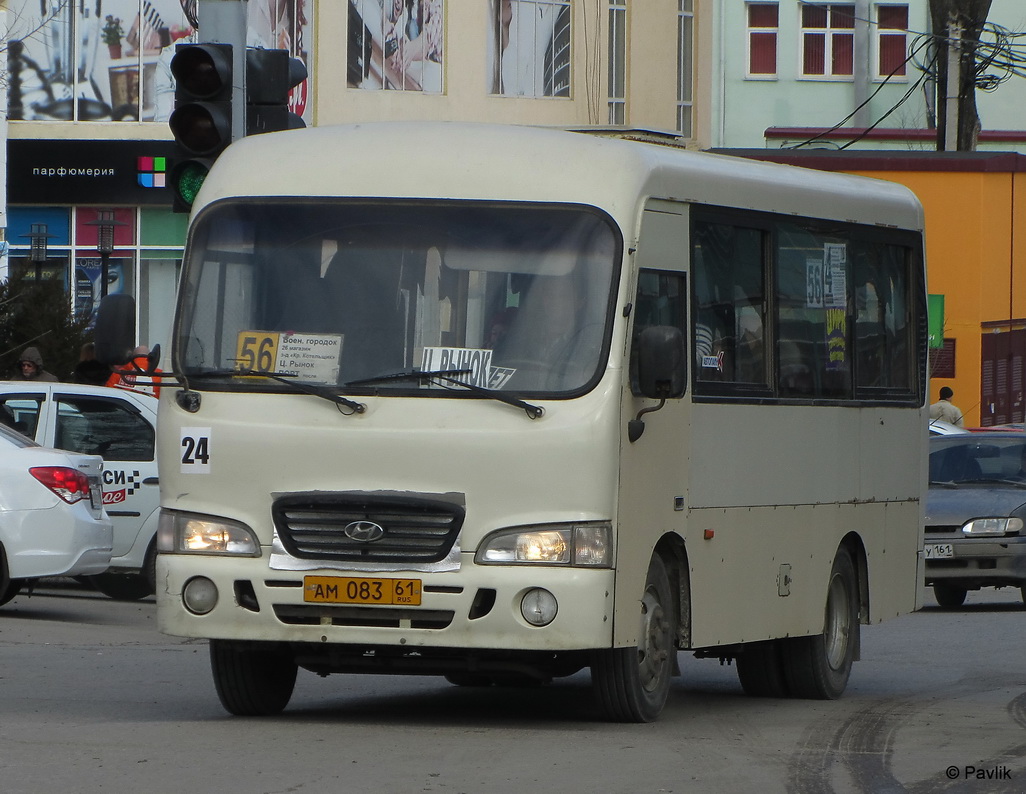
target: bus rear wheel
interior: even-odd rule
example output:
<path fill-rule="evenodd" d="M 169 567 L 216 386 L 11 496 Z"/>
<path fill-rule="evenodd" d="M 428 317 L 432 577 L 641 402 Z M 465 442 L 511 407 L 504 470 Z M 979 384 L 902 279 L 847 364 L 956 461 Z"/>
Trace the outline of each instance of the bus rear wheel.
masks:
<path fill-rule="evenodd" d="M 210 640 L 211 666 L 217 694 L 223 706 L 229 713 L 239 716 L 268 716 L 280 713 L 287 705 L 293 692 L 298 670 L 298 666 L 291 657 L 281 652 L 252 645 L 241 644 L 220 640 Z"/>
<path fill-rule="evenodd" d="M 849 678 L 858 642 L 859 622 L 859 608 L 858 587 L 854 564 L 848 549 L 840 548 L 834 560 L 827 589 L 825 622 L 822 634 L 783 640 L 782 645 L 785 677 L 788 694 L 792 697 L 810 699 L 837 699 L 843 692 Z"/>
<path fill-rule="evenodd" d="M 604 649 L 596 652 L 591 668 L 593 686 L 600 708 L 607 719 L 618 722 L 652 722 L 659 716 L 668 697 L 670 679 L 675 669 L 675 601 L 665 564 L 656 554 L 650 562 L 645 588 L 641 601 L 639 641 L 637 647 Z"/>

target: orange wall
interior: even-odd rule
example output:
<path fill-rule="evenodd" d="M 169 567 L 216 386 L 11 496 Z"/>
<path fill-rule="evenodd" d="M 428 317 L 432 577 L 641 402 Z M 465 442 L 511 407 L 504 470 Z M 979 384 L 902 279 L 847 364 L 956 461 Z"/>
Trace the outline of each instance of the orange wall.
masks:
<path fill-rule="evenodd" d="M 964 411 L 966 426 L 980 425 L 981 340 L 982 323 L 1026 318 L 1026 173 L 963 171 L 863 171 L 857 173 L 906 185 L 917 194 L 925 209 L 928 293 L 945 295 L 944 337 L 956 339 L 955 379 L 932 379 L 929 400 L 934 403 L 942 386 L 950 386 L 954 392 L 953 402 Z"/>

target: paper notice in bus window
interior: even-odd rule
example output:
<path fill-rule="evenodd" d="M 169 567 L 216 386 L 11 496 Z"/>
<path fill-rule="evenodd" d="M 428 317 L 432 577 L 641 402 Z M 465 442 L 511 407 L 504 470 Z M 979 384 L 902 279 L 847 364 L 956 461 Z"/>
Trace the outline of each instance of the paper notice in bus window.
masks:
<path fill-rule="evenodd" d="M 847 276 L 847 246 L 842 243 L 825 243 L 824 248 L 824 279 L 823 304 L 825 308 L 846 308 Z"/>
<path fill-rule="evenodd" d="M 300 380 L 316 383 L 333 384 L 338 382 L 339 365 L 344 337 L 337 334 L 319 334 L 283 333 L 260 331 L 245 331 L 239 333 L 237 341 L 236 366 L 240 371 L 257 375 L 263 371 L 296 376 Z"/>
<path fill-rule="evenodd" d="M 467 373 L 452 376 L 472 386 L 497 389 L 502 387 L 516 370 L 499 367 L 491 367 L 492 351 L 487 349 L 448 347 L 424 347 L 421 369 L 427 371 L 467 370 Z"/>
<path fill-rule="evenodd" d="M 314 334 L 282 333 L 279 340 L 277 366 L 278 372 L 294 374 L 301 380 L 317 383 L 337 384 L 344 336 L 336 334 Z"/>
<path fill-rule="evenodd" d="M 806 308 L 823 308 L 823 260 L 809 257 L 806 263 L 806 286 L 807 290 L 806 303 Z"/>

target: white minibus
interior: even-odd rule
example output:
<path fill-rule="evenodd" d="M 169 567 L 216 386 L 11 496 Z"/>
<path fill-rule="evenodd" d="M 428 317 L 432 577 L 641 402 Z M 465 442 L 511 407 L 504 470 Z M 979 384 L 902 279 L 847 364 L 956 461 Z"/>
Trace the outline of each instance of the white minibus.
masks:
<path fill-rule="evenodd" d="M 373 123 L 251 136 L 233 145 L 216 161 L 193 208 L 173 330 L 171 380 L 162 388 L 158 444 L 161 502 L 157 568 L 159 628 L 170 635 L 209 639 L 214 681 L 223 706 L 235 715 L 269 715 L 287 707 L 299 669 L 317 673 L 431 674 L 461 686 L 542 684 L 589 668 L 599 710 L 611 721 L 652 721 L 663 710 L 680 651 L 733 662 L 746 694 L 821 699 L 841 696 L 860 651 L 860 627 L 915 610 L 920 596 L 926 369 L 926 307 L 922 207 L 911 192 L 894 184 L 698 152 L 607 134 L 465 123 Z"/>

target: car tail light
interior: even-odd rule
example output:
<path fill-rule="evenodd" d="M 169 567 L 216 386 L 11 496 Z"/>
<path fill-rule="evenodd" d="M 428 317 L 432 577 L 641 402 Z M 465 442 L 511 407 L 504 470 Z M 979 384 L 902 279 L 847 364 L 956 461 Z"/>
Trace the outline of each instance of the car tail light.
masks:
<path fill-rule="evenodd" d="M 89 498 L 90 491 L 88 477 L 83 473 L 75 469 L 67 467 L 47 466 L 49 467 L 34 467 L 29 470 L 34 477 L 64 501 L 70 504 Z"/>

